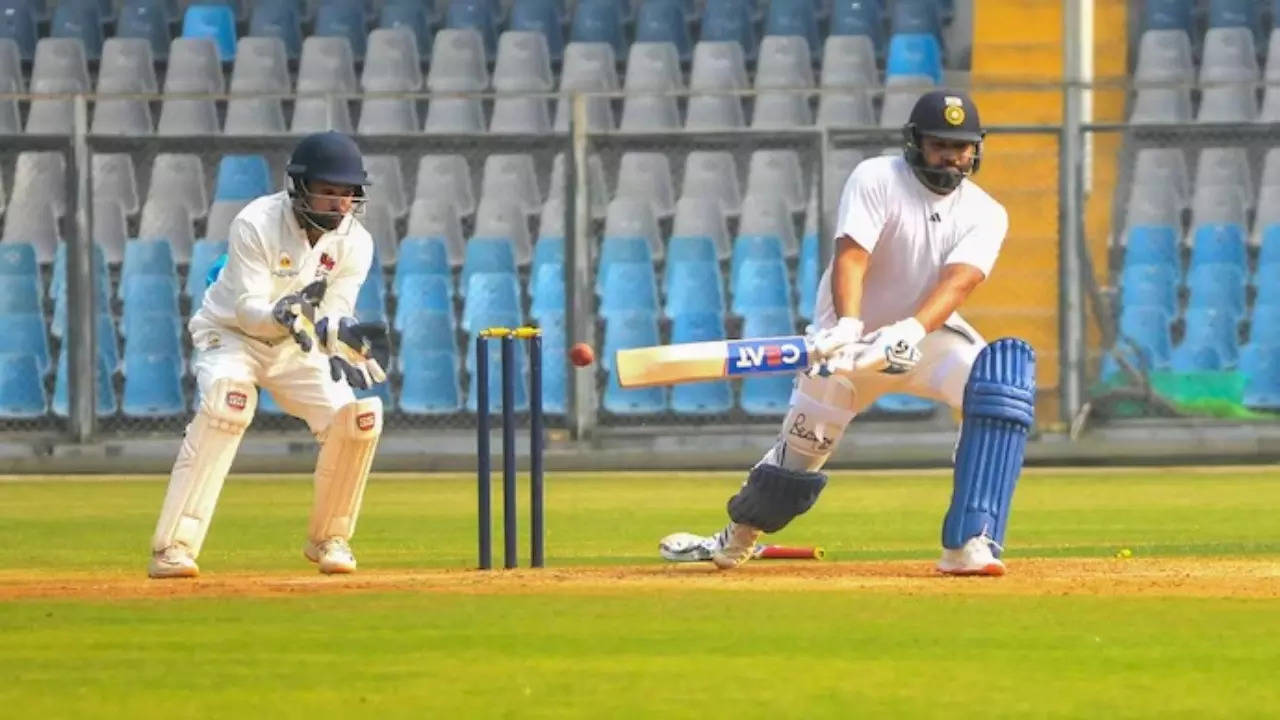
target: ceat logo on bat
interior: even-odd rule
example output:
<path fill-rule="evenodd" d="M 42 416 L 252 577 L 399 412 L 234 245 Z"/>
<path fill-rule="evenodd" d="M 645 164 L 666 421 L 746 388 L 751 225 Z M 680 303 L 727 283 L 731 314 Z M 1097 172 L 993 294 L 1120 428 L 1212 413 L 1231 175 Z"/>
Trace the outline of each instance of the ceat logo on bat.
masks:
<path fill-rule="evenodd" d="M 728 374 L 732 375 L 789 370 L 801 370 L 808 366 L 807 350 L 802 339 L 773 338 L 769 339 L 731 341 L 728 346 Z"/>

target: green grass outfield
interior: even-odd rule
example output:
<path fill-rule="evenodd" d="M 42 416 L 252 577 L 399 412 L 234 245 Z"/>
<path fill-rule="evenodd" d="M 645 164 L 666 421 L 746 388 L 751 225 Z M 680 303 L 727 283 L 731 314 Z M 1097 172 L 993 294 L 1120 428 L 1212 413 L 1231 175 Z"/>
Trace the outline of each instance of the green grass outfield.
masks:
<path fill-rule="evenodd" d="M 548 570 L 475 573 L 474 478 L 464 475 L 383 475 L 372 478 L 354 545 L 362 570 L 349 578 L 323 578 L 300 557 L 312 490 L 306 476 L 230 478 L 195 581 L 149 581 L 144 578 L 149 539 L 164 490 L 162 477 L 0 480 L 0 715 L 7 718 L 395 718 L 547 718 L 1082 717 L 1274 717 L 1280 714 L 1280 469 L 1266 468 L 1028 471 L 1016 496 L 1004 579 L 941 578 L 930 573 L 951 481 L 948 473 L 837 473 L 816 507 L 775 538 L 779 542 L 825 546 L 824 562 L 757 561 L 731 573 L 661 563 L 656 540 L 672 530 L 714 531 L 724 522 L 724 502 L 741 481 L 741 473 L 548 474 Z M 527 514 L 522 511 L 520 553 L 527 563 Z"/>

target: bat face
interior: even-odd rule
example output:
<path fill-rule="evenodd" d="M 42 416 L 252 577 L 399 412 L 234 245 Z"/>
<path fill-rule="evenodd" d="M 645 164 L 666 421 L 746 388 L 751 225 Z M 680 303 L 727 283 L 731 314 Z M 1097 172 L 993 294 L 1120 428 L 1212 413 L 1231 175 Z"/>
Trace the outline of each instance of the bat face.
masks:
<path fill-rule="evenodd" d="M 616 364 L 620 386 L 626 388 L 666 385 L 768 373 L 803 371 L 809 367 L 811 354 L 803 336 L 779 336 L 781 337 L 690 343 L 621 350 L 616 353 Z"/>
<path fill-rule="evenodd" d="M 809 368 L 809 353 L 803 338 L 798 336 L 771 338 L 728 341 L 725 375 L 729 376 L 784 371 L 799 371 Z"/>

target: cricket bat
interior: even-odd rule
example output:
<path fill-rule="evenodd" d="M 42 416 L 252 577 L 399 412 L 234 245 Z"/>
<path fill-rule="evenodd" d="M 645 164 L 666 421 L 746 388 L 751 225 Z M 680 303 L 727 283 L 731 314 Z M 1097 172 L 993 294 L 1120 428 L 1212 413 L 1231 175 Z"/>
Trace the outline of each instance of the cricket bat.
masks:
<path fill-rule="evenodd" d="M 637 388 L 746 377 L 765 374 L 807 372 L 816 365 L 824 375 L 839 370 L 842 374 L 880 372 L 890 364 L 886 356 L 872 356 L 858 359 L 856 364 L 829 368 L 815 351 L 805 335 L 698 342 L 623 349 L 616 352 L 615 361 L 620 387 Z"/>

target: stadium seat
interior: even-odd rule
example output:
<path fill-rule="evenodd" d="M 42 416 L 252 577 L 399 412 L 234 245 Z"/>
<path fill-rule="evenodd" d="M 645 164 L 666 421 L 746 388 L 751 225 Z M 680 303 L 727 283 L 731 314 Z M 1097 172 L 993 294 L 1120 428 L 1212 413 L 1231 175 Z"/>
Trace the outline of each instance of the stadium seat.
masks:
<path fill-rule="evenodd" d="M 791 290 L 785 265 L 779 261 L 761 260 L 744 260 L 739 268 L 732 301 L 731 310 L 734 314 L 741 315 L 756 309 L 789 308 L 791 303 Z"/>
<path fill-rule="evenodd" d="M 1137 63 L 1134 73 L 1134 84 L 1140 86 L 1157 85 L 1161 83 L 1176 83 L 1189 85 L 1195 81 L 1196 71 L 1191 41 L 1185 30 L 1147 30 L 1140 36 Z"/>
<path fill-rule="evenodd" d="M 1198 157 L 1194 186 L 1195 194 L 1217 186 L 1237 189 L 1244 201 L 1246 211 L 1253 207 L 1254 190 L 1248 157 L 1245 149 L 1238 147 L 1215 147 L 1201 150 Z"/>
<path fill-rule="evenodd" d="M 782 241 L 774 234 L 766 233 L 762 234 L 741 234 L 734 239 L 730 271 L 730 289 L 735 295 L 738 291 L 738 285 L 742 264 L 749 260 L 764 260 L 782 262 L 784 255 Z"/>
<path fill-rule="evenodd" d="M 198 218 L 207 215 L 209 201 L 205 184 L 205 172 L 200 156 L 195 154 L 161 153 L 156 155 L 151 167 L 151 173 L 147 196 L 149 202 L 154 200 L 180 204 L 186 208 L 191 218 Z"/>
<path fill-rule="evenodd" d="M 0 275 L 0 313 L 8 314 L 23 313 L 41 313 L 40 300 L 40 294 L 36 277 L 21 275 Z"/>
<path fill-rule="evenodd" d="M 658 311 L 657 288 L 652 264 L 647 262 L 617 262 L 608 266 L 602 285 L 602 294 L 598 310 L 599 316 L 607 320 L 617 313 L 631 311 L 645 311 L 656 315 Z"/>
<path fill-rule="evenodd" d="M 109 50 L 113 40 L 140 40 L 143 47 L 150 48 L 149 62 L 152 57 L 161 61 L 167 60 L 171 40 L 166 13 L 160 0 L 129 0 L 122 7 L 115 38 L 106 41 L 103 48 L 104 62 L 110 54 Z M 152 92 L 154 92 L 154 69 L 149 67 L 144 71 L 152 76 Z"/>
<path fill-rule="evenodd" d="M 1170 316 L 1176 315 L 1177 305 L 1177 270 L 1167 266 L 1149 265 L 1126 266 L 1120 278 L 1121 302 L 1123 307 L 1153 306 L 1161 308 Z"/>
<path fill-rule="evenodd" d="M 393 294 L 399 294 L 401 285 L 406 276 L 428 274 L 452 278 L 446 240 L 438 236 L 408 236 L 401 241 L 399 249 L 399 259 L 396 264 L 392 287 Z"/>
<path fill-rule="evenodd" d="M 717 91 L 741 90 L 749 87 L 741 46 L 735 42 L 723 42 L 703 41 L 695 47 L 690 83 L 691 90 L 707 92 L 695 93 L 689 98 L 685 126 L 690 129 L 719 129 L 744 127 L 746 122 L 741 98 L 736 94 Z"/>
<path fill-rule="evenodd" d="M 669 264 L 666 307 L 665 312 L 666 316 L 673 319 L 691 313 L 713 313 L 720 316 L 724 314 L 726 307 L 718 263 L 713 262 L 697 261 L 682 261 Z"/>
<path fill-rule="evenodd" d="M 674 211 L 675 197 L 669 162 L 665 153 L 627 152 L 622 155 L 616 188 L 616 196 L 644 199 L 650 201 L 655 218 L 663 218 L 670 217 Z"/>
<path fill-rule="evenodd" d="M 563 264 L 546 263 L 534 267 L 530 284 L 531 303 L 530 308 L 530 317 L 539 323 L 546 317 L 564 314 L 567 306 L 564 290 L 564 268 Z"/>
<path fill-rule="evenodd" d="M 532 255 L 532 242 L 529 231 L 527 217 L 520 206 L 504 198 L 492 198 L 484 197 L 477 209 L 475 231 L 476 237 L 494 237 L 505 238 L 511 242 L 516 264 L 520 266 L 528 265 Z"/>
<path fill-rule="evenodd" d="M 192 255 L 184 288 L 184 292 L 192 301 L 193 309 L 198 308 L 206 290 L 207 275 L 217 258 L 227 251 L 227 242 L 203 239 L 195 242 L 192 247 Z"/>
<path fill-rule="evenodd" d="M 465 246 L 459 217 L 453 203 L 448 200 L 431 200 L 421 198 L 414 200 L 410 208 L 407 233 L 407 237 L 426 237 L 437 238 L 443 241 L 450 266 L 457 267 L 463 263 L 465 252 Z"/>
<path fill-rule="evenodd" d="M 654 260 L 660 260 L 664 254 L 661 233 L 654 215 L 651 203 L 645 200 L 625 197 L 617 197 L 608 204 L 604 232 L 606 236 L 644 237 L 649 241 L 651 255 Z"/>
<path fill-rule="evenodd" d="M 123 251 L 128 233 L 128 224 L 124 210 L 119 201 L 113 198 L 108 197 L 103 199 L 93 199 L 92 232 L 93 241 L 104 253 L 108 262 L 118 264 L 123 260 Z"/>
<path fill-rule="evenodd" d="M 146 41 L 139 39 L 112 38 L 107 40 L 103 48 L 96 90 L 99 98 L 94 105 L 92 126 L 94 134 L 147 135 L 153 132 L 152 118 L 148 102 L 141 99 L 111 96 L 139 93 L 156 93 L 157 86 L 150 49 Z"/>
<path fill-rule="evenodd" d="M 214 201 L 251 200 L 271 192 L 273 184 L 270 178 L 270 172 L 265 157 L 261 155 L 224 155 L 219 162 L 214 192 Z"/>
<path fill-rule="evenodd" d="M 615 91 L 619 88 L 612 46 L 607 43 L 571 43 L 565 47 L 559 89 L 562 95 L 557 101 L 553 127 L 556 132 L 567 132 L 570 124 L 571 105 L 565 94 L 572 91 L 591 92 Z M 587 100 L 587 123 L 590 130 L 612 130 L 615 126 L 614 112 L 608 98 L 594 97 Z"/>
<path fill-rule="evenodd" d="M 1185 328 L 1181 344 L 1175 349 L 1172 357 L 1173 369 L 1177 371 L 1200 370 L 1214 370 L 1234 367 L 1238 359 L 1238 313 L 1203 307 L 1188 308 L 1185 318 Z M 1217 363 L 1217 367 L 1203 367 L 1212 361 L 1206 357 L 1205 349 L 1210 350 Z"/>
<path fill-rule="evenodd" d="M 683 7 L 675 0 L 645 0 L 638 11 L 635 23 L 635 43 L 671 43 L 676 49 L 681 62 L 689 62 L 692 54 L 692 44 Z M 797 0 L 806 3 L 810 0 Z"/>
<path fill-rule="evenodd" d="M 1130 122 L 1135 124 L 1180 123 L 1189 122 L 1192 118 L 1192 105 L 1190 88 L 1180 87 L 1143 87 L 1138 89 L 1129 118 Z M 1220 97 L 1214 103 L 1223 102 Z"/>
<path fill-rule="evenodd" d="M 1255 307 L 1280 307 L 1280 281 L 1276 280 L 1274 275 L 1260 273 L 1255 279 L 1256 281 L 1257 294 L 1254 301 Z"/>
<path fill-rule="evenodd" d="M 833 3 L 830 28 L 830 36 L 866 36 L 870 41 L 875 52 L 878 56 L 883 50 L 883 27 L 881 17 L 881 0 L 850 0 L 846 2 Z"/>
<path fill-rule="evenodd" d="M 118 202 L 125 213 L 129 215 L 135 214 L 140 210 L 137 179 L 132 156 L 127 153 L 94 153 L 92 164 L 93 186 L 93 197 L 95 201 L 112 200 Z"/>
<path fill-rule="evenodd" d="M 183 362 L 181 357 L 161 354 L 155 355 L 140 354 L 130 358 L 125 377 L 122 404 L 122 411 L 125 416 L 139 418 L 173 416 L 185 411 L 185 403 L 181 382 Z"/>
<path fill-rule="evenodd" d="M 799 262 L 796 276 L 797 314 L 801 319 L 810 320 L 814 318 L 817 290 L 822 271 L 819 256 L 819 237 L 817 233 L 805 233 L 802 243 Z"/>
<path fill-rule="evenodd" d="M 277 38 L 282 42 L 288 59 L 297 59 L 300 55 L 302 44 L 301 19 L 299 11 L 299 4 L 291 0 L 259 0 L 254 3 L 248 31 L 249 37 Z"/>
<path fill-rule="evenodd" d="M 222 93 L 225 89 L 225 81 L 217 47 L 208 37 L 178 37 L 172 41 L 169 51 L 169 61 L 165 76 L 164 88 L 166 92 L 189 93 L 193 92 Z"/>
<path fill-rule="evenodd" d="M 35 357 L 38 370 L 41 376 L 47 375 L 52 370 L 51 358 L 46 325 L 41 313 L 8 313 L 0 315 L 0 321 L 5 329 L 4 333 L 0 335 L 0 354 L 25 354 Z"/>
<path fill-rule="evenodd" d="M 630 389 L 623 389 L 618 383 L 616 369 L 610 371 L 602 403 L 604 410 L 613 414 L 626 416 L 649 415 L 660 413 L 667 409 L 666 389 L 662 387 L 654 387 Z"/>
<path fill-rule="evenodd" d="M 1125 268 L 1147 265 L 1155 265 L 1168 268 L 1175 272 L 1180 271 L 1180 262 L 1178 252 L 1178 237 L 1172 228 L 1165 226 L 1138 226 L 1129 228 L 1126 234 L 1124 264 Z"/>
<path fill-rule="evenodd" d="M 731 249 L 726 220 L 718 200 L 706 196 L 701 197 L 683 197 L 677 202 L 673 226 L 673 239 L 678 236 L 704 236 L 711 240 L 718 258 L 725 259 L 731 255 Z"/>
<path fill-rule="evenodd" d="M 1196 232 L 1202 227 L 1213 228 L 1231 228 L 1230 232 L 1242 235 L 1247 224 L 1247 217 L 1242 189 L 1235 186 L 1209 185 L 1198 187 L 1192 200 L 1191 233 L 1189 240 L 1193 242 Z M 1213 234 L 1221 231 L 1213 229 Z"/>
<path fill-rule="evenodd" d="M 490 414 L 498 414 L 502 408 L 502 387 L 503 377 L 501 347 L 501 340 L 494 339 L 487 342 L 488 356 L 488 393 Z M 516 341 L 513 355 L 518 369 L 513 373 L 514 381 L 514 408 L 516 412 L 528 411 L 527 366 L 527 352 L 524 342 Z M 473 336 L 468 345 L 470 351 L 466 354 L 471 381 L 468 390 L 467 409 L 473 412 L 477 411 L 477 401 L 476 392 L 478 385 L 476 381 L 473 357 L 475 353 L 475 341 Z"/>
<path fill-rule="evenodd" d="M 66 161 L 62 151 L 23 151 L 18 153 L 13 176 L 13 189 L 10 199 L 10 207 L 37 204 L 49 206 L 56 217 L 61 218 L 66 214 L 67 206 L 66 173 Z"/>
<path fill-rule="evenodd" d="M 182 349 L 179 323 L 175 322 L 174 316 L 163 312 L 158 313 L 140 312 L 135 314 L 129 319 L 123 355 L 125 375 L 129 372 L 129 364 L 138 357 L 149 355 L 166 355 L 182 358 Z"/>
<path fill-rule="evenodd" d="M 1235 224 L 1205 224 L 1194 229 L 1192 244 L 1192 251 L 1189 268 L 1192 272 L 1200 265 L 1225 263 L 1236 266 L 1243 271 L 1246 267 L 1247 257 L 1243 227 Z"/>
<path fill-rule="evenodd" d="M 892 35 L 926 33 L 941 37 L 941 23 L 939 9 L 936 0 L 897 0 L 892 7 L 890 24 Z"/>
<path fill-rule="evenodd" d="M 320 4 L 316 14 L 313 35 L 324 37 L 342 37 L 348 40 L 354 57 L 358 60 L 363 58 L 367 48 L 366 41 L 368 34 L 363 3 L 340 0 L 326 0 Z"/>
<path fill-rule="evenodd" d="M 178 317 L 177 288 L 176 278 L 171 275 L 134 275 L 122 279 L 122 290 L 119 294 L 123 301 L 123 317 L 127 328 L 130 316 L 136 313 L 150 313 L 163 312 Z"/>
<path fill-rule="evenodd" d="M 780 196 L 767 194 L 748 194 L 743 200 L 743 209 L 738 232 L 745 235 L 772 235 L 780 240 L 784 257 L 795 257 L 799 249 L 791 213 Z"/>
<path fill-rule="evenodd" d="M 1233 264 L 1203 264 L 1191 268 L 1188 274 L 1189 308 L 1209 308 L 1218 309 L 1232 313 L 1237 318 L 1243 314 L 1245 306 L 1245 278 L 1241 268 Z"/>
<path fill-rule="evenodd" d="M 935 84 L 941 84 L 942 80 L 943 61 L 942 50 L 935 35 L 927 33 L 919 34 L 896 34 L 891 37 L 888 50 L 886 76 L 926 76 L 931 78 Z"/>
<path fill-rule="evenodd" d="M 406 30 L 413 35 L 416 48 L 422 60 L 430 57 L 435 27 L 433 12 L 429 10 L 421 3 L 410 0 L 397 0 L 384 3 L 379 16 L 378 26 L 381 28 Z M 376 44 L 371 40 L 370 45 Z"/>
<path fill-rule="evenodd" d="M 1199 111 L 1195 117 L 1198 122 L 1211 123 L 1252 122 L 1256 120 L 1259 110 L 1254 85 L 1245 83 L 1228 84 L 1204 87 L 1202 91 Z"/>
<path fill-rule="evenodd" d="M 400 370 L 403 380 L 398 403 L 401 411 L 409 414 L 420 415 L 450 414 L 461 410 L 461 394 L 455 353 L 438 351 L 429 344 L 422 347 L 413 347 L 411 352 L 402 352 L 400 359 Z"/>
<path fill-rule="evenodd" d="M 183 18 L 182 36 L 187 38 L 204 37 L 213 40 L 221 62 L 230 62 L 234 60 L 236 52 L 236 21 L 232 9 L 224 5 L 192 5 L 188 6 Z"/>
<path fill-rule="evenodd" d="M 527 154 L 491 154 L 486 157 L 482 175 L 481 198 L 504 198 L 515 203 L 528 215 L 539 214 L 543 201 L 542 193 L 538 186 L 537 175 L 533 157 Z"/>
<path fill-rule="evenodd" d="M 733 393 L 727 380 L 716 380 L 703 382 L 682 384 L 674 386 L 671 393 L 671 410 L 682 415 L 702 415 L 728 412 L 733 404 Z M 725 336 L 722 317 L 715 313 L 687 313 L 674 317 L 672 328 L 672 343 L 720 340 Z"/>
<path fill-rule="evenodd" d="M 1246 383 L 1243 400 L 1246 407 L 1257 410 L 1275 411 L 1280 410 L 1280 345 L 1250 345 L 1241 355 L 1241 369 L 1246 377 Z"/>
<path fill-rule="evenodd" d="M 559 9 L 555 0 L 517 0 L 511 8 L 507 27 L 508 31 L 535 32 L 543 35 L 551 62 L 560 62 L 564 55 L 564 37 Z"/>
<path fill-rule="evenodd" d="M 1172 188 L 1166 185 L 1133 185 L 1130 190 L 1126 211 L 1126 227 L 1143 226 L 1157 226 L 1166 227 L 1176 232 L 1180 232 L 1182 227 L 1181 208 Z"/>
<path fill-rule="evenodd" d="M 1119 334 L 1136 345 L 1146 358 L 1150 361 L 1152 369 L 1160 370 L 1167 369 L 1170 360 L 1171 346 L 1169 316 L 1163 308 L 1146 306 L 1125 307 L 1120 317 Z"/>
<path fill-rule="evenodd" d="M 357 127 L 357 132 L 362 135 L 395 134 L 412 134 L 418 130 L 419 121 L 415 103 L 412 99 L 389 97 L 370 97 L 361 100 L 360 118 Z"/>
<path fill-rule="evenodd" d="M 349 104 L 346 100 L 336 97 L 329 98 L 321 97 L 299 97 L 295 102 L 289 130 L 296 135 L 333 130 L 349 134 L 355 134 L 355 126 L 352 121 Z"/>
<path fill-rule="evenodd" d="M 1265 226 L 1262 230 L 1262 236 L 1259 243 L 1258 262 L 1258 275 L 1263 276 L 1265 268 L 1280 268 L 1280 217 L 1276 222 Z M 1273 273 L 1273 269 L 1267 269 L 1265 273 Z"/>
<path fill-rule="evenodd" d="M 453 312 L 452 294 L 450 279 L 439 275 L 409 275 L 404 278 L 401 284 L 393 324 L 395 330 L 403 333 L 406 329 L 406 323 L 413 313 L 424 310 L 448 313 L 452 318 Z"/>
<path fill-rule="evenodd" d="M 1271 306 L 1259 305 L 1254 308 L 1250 320 L 1249 344 L 1254 345 L 1280 345 L 1280 306 Z"/>
<path fill-rule="evenodd" d="M 1193 29 L 1192 22 L 1192 0 L 1147 0 L 1144 4 L 1142 26 L 1144 30 L 1181 30 L 1190 35 Z"/>
<path fill-rule="evenodd" d="M 827 90 L 820 95 L 819 108 L 815 121 L 818 126 L 835 127 L 875 127 L 875 115 L 870 94 L 862 90 L 841 92 Z"/>
<path fill-rule="evenodd" d="M 690 235 L 678 234 L 672 236 L 668 243 L 667 254 L 664 272 L 663 285 L 669 293 L 673 283 L 673 271 L 676 266 L 683 263 L 710 263 L 718 265 L 719 256 L 715 242 L 711 237 L 704 235 Z"/>
<path fill-rule="evenodd" d="M 174 259 L 181 265 L 189 261 L 192 246 L 194 242 L 194 232 L 190 214 L 184 205 L 162 199 L 148 200 L 142 211 L 138 234 L 140 238 L 151 240 L 166 239 L 171 247 Z"/>
<path fill-rule="evenodd" d="M 602 242 L 597 265 L 597 273 L 596 292 L 600 295 L 603 291 L 604 281 L 608 274 L 610 267 L 618 263 L 652 263 L 653 260 L 648 239 L 641 236 L 631 236 L 606 234 Z"/>
<path fill-rule="evenodd" d="M 570 41 L 577 43 L 588 43 L 601 42 L 610 44 L 616 57 L 625 57 L 627 49 L 622 17 L 619 3 L 614 0 L 582 0 L 576 4 L 570 32 Z"/>
<path fill-rule="evenodd" d="M 4 218 L 3 243 L 17 242 L 30 244 L 35 247 L 38 261 L 45 264 L 52 260 L 56 247 L 61 240 L 53 210 L 46 204 L 25 203 L 16 205 L 11 204 L 6 210 Z"/>
<path fill-rule="evenodd" d="M 423 132 L 427 134 L 461 134 L 485 132 L 485 122 L 484 111 L 479 98 L 473 97 L 439 97 L 430 102 Z"/>
<path fill-rule="evenodd" d="M 748 0 L 708 0 L 702 18 L 700 41 L 731 41 L 739 43 L 743 50 L 743 55 L 748 63 L 754 62 L 757 55 L 757 45 Z"/>
<path fill-rule="evenodd" d="M 443 29 L 438 33 L 433 46 L 430 67 L 427 77 L 427 87 L 436 92 L 468 92 L 481 91 L 488 88 L 489 82 L 483 39 L 473 29 Z"/>
<path fill-rule="evenodd" d="M 789 36 L 803 38 L 811 53 L 810 60 L 815 62 L 819 59 L 818 54 L 821 48 L 818 24 L 817 12 L 822 5 L 811 0 L 771 0 L 767 10 L 763 34 L 766 38 L 772 36 Z"/>
<path fill-rule="evenodd" d="M 401 335 L 400 350 L 401 358 L 412 352 L 447 352 L 457 362 L 458 345 L 456 339 L 456 330 L 451 313 L 433 310 L 417 310 L 405 318 L 405 329 Z"/>
<path fill-rule="evenodd" d="M 1209 4 L 1208 25 L 1211 30 L 1221 28 L 1247 28 L 1251 33 L 1260 28 L 1259 6 L 1263 4 L 1250 0 L 1210 0 Z"/>
<path fill-rule="evenodd" d="M 516 275 L 515 251 L 511 240 L 505 237 L 487 237 L 477 235 L 468 241 L 465 249 L 466 253 L 462 268 L 459 290 L 461 295 L 465 296 L 469 278 L 473 273 L 502 273 Z"/>
<path fill-rule="evenodd" d="M 66 284 L 66 254 L 67 248 L 65 243 L 60 243 L 55 251 L 49 290 L 49 296 L 56 300 L 63 297 Z M 104 303 L 106 299 L 105 291 L 109 283 L 104 251 L 95 245 L 91 248 L 92 264 L 91 272 Z"/>
<path fill-rule="evenodd" d="M 523 93 L 528 92 L 550 92 L 554 87 L 554 79 L 551 69 L 550 55 L 545 38 L 540 33 L 523 31 L 506 31 L 500 37 L 493 77 L 493 87 L 499 92 Z"/>
<path fill-rule="evenodd" d="M 511 316 L 519 320 L 523 315 L 521 298 L 517 276 L 506 273 L 493 273 L 477 272 L 468 277 L 460 329 L 469 332 L 484 329 L 475 323 L 479 317 L 494 315 Z"/>
<path fill-rule="evenodd" d="M 375 264 L 368 273 L 358 292 L 354 309 L 356 317 L 362 322 L 387 322 L 385 291 L 380 266 L 375 257 Z"/>
<path fill-rule="evenodd" d="M 29 243 L 9 242 L 0 245 L 0 276 L 12 276 L 29 278 L 36 284 L 38 293 L 40 288 L 40 277 L 35 248 Z"/>
<path fill-rule="evenodd" d="M 1200 67 L 1199 82 L 1204 85 L 1219 83 L 1250 83 L 1258 81 L 1259 69 L 1252 30 L 1241 27 L 1210 27 L 1204 38 L 1203 54 Z"/>
<path fill-rule="evenodd" d="M 35 355 L 28 353 L 0 352 L 0 418 L 9 419 L 39 418 L 48 412 L 48 401 L 45 394 L 41 371 Z"/>
<path fill-rule="evenodd" d="M 90 0 L 64 0 L 55 6 L 50 25 L 49 37 L 75 39 L 81 42 L 87 59 L 97 61 L 101 56 L 103 37 L 103 18 L 97 3 Z"/>
<path fill-rule="evenodd" d="M 786 412 L 789 405 L 794 376 L 784 373 L 764 376 L 748 377 L 741 382 L 741 408 L 750 415 L 779 415 Z M 755 338 L 795 335 L 795 324 L 788 308 L 769 310 L 754 310 L 744 315 L 742 337 Z"/>
<path fill-rule="evenodd" d="M 223 241 L 227 241 L 230 224 L 234 218 L 247 204 L 247 200 L 216 200 L 210 205 L 206 227 L 206 234 L 205 239 Z"/>
<path fill-rule="evenodd" d="M 1192 195 L 1186 155 L 1183 149 L 1179 147 L 1145 148 L 1137 151 L 1134 169 L 1134 184 L 1144 186 L 1161 186 L 1171 188 L 1178 202 L 1178 207 L 1187 207 Z"/>
<path fill-rule="evenodd" d="M 931 76 L 893 75 L 886 77 L 884 98 L 880 116 L 880 128 L 899 128 L 905 123 L 918 99 L 926 92 L 933 89 L 934 85 Z"/>
<path fill-rule="evenodd" d="M 563 235 L 549 235 L 545 232 L 546 228 L 546 221 L 544 221 L 542 231 L 538 240 L 535 244 L 532 265 L 534 270 L 546 264 L 563 265 L 565 261 L 565 239 Z"/>
<path fill-rule="evenodd" d="M 98 418 L 113 416 L 117 409 L 117 400 L 112 379 L 114 371 L 114 362 L 109 364 L 107 358 L 100 351 L 96 364 L 96 410 Z M 65 418 L 69 416 L 69 391 L 67 373 L 67 354 L 64 349 L 59 356 L 55 381 L 55 387 L 51 405 L 51 410 L 56 417 Z"/>
<path fill-rule="evenodd" d="M 416 92 L 422 88 L 423 80 L 417 43 L 413 33 L 405 29 L 394 29 L 378 28 L 369 33 L 368 51 L 361 77 L 361 87 L 367 92 Z"/>
<path fill-rule="evenodd" d="M 29 62 L 33 59 L 37 42 L 37 21 L 31 6 L 20 1 L 8 4 L 0 10 L 0 38 L 12 41 L 17 49 L 21 60 Z"/>
<path fill-rule="evenodd" d="M 804 211 L 807 201 L 807 194 L 804 185 L 799 156 L 794 150 L 755 150 L 751 155 L 748 173 L 747 196 L 759 195 L 781 197 L 788 211 L 795 213 Z"/>
<path fill-rule="evenodd" d="M 449 29 L 474 31 L 480 38 L 487 58 L 494 59 L 497 47 L 497 21 L 488 0 L 451 0 L 445 18 L 445 26 Z"/>
<path fill-rule="evenodd" d="M 1253 235 L 1251 241 L 1255 246 L 1265 247 L 1268 234 L 1274 235 L 1272 228 L 1280 224 L 1280 186 L 1264 186 L 1260 188 L 1257 200 L 1257 209 L 1253 226 Z"/>
<path fill-rule="evenodd" d="M 165 275 L 176 276 L 176 266 L 169 242 L 164 239 L 137 239 L 126 243 L 121 275 L 121 290 L 123 291 L 127 278 L 137 275 Z"/>
<path fill-rule="evenodd" d="M 736 163 L 731 152 L 696 150 L 688 154 L 685 159 L 681 198 L 705 196 L 714 198 L 720 202 L 723 213 L 727 216 L 737 216 L 741 210 L 742 199 Z"/>
<path fill-rule="evenodd" d="M 605 323 L 603 342 L 599 359 L 601 368 L 610 372 L 614 369 L 614 359 L 618 350 L 629 348 L 654 346 L 661 343 L 657 316 L 647 311 L 624 311 L 616 314 Z"/>

